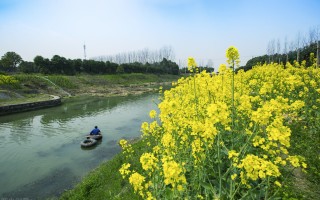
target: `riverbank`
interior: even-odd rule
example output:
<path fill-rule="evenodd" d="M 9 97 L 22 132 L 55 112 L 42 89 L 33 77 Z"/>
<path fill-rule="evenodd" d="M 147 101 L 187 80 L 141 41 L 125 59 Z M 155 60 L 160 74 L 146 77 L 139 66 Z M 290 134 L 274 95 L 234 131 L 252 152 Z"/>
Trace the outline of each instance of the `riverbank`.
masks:
<path fill-rule="evenodd" d="M 61 98 L 58 96 L 51 95 L 51 99 L 41 100 L 43 101 L 39 101 L 33 102 L 35 101 L 26 102 L 19 104 L 6 105 L 0 106 L 0 116 L 14 113 L 29 111 L 38 109 L 51 107 L 61 105 Z"/>
<path fill-rule="evenodd" d="M 135 194 L 131 185 L 125 180 L 121 176 L 119 172 L 120 167 L 123 163 L 128 162 L 128 158 L 126 158 L 121 152 L 114 157 L 110 160 L 102 163 L 95 169 L 93 170 L 87 175 L 71 190 L 64 192 L 60 198 L 60 200 L 86 200 L 90 199 L 99 200 L 109 199 L 128 200 L 139 200 L 142 198 L 137 194 Z M 144 153 L 145 149 L 147 145 L 145 141 L 141 140 L 136 140 L 132 146 L 136 153 L 130 159 L 136 167 L 140 166 L 139 163 L 139 159 L 142 153 Z"/>
<path fill-rule="evenodd" d="M 175 81 L 180 77 L 175 75 L 136 74 L 101 75 L 83 75 L 69 76 L 53 75 L 47 76 L 41 75 L 17 74 L 12 76 L 19 82 L 14 84 L 1 86 L 0 91 L 0 106 L 25 103 L 28 102 L 35 102 L 49 100 L 52 94 L 64 98 L 87 95 L 92 96 L 117 96 L 136 95 L 157 90 L 160 85 L 170 85 L 172 81 Z"/>

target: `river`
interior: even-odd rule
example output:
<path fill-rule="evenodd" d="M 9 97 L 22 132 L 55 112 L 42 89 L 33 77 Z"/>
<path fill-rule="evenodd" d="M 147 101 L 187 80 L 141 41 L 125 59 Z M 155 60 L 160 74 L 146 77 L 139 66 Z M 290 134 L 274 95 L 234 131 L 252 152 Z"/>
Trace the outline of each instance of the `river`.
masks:
<path fill-rule="evenodd" d="M 28 198 L 32 199 L 37 198 L 41 199 L 60 195 L 65 189 L 69 189 L 82 179 L 83 176 L 103 162 L 110 159 L 121 150 L 117 143 L 122 138 L 128 139 L 139 137 L 141 123 L 145 121 L 150 121 L 149 116 L 149 111 L 157 108 L 158 94 L 145 94 L 138 96 L 116 97 L 83 97 L 71 98 L 65 101 L 61 106 L 28 112 L 9 115 L 0 117 L 0 198 Z M 87 149 L 80 148 L 80 143 L 96 124 L 100 128 L 104 137 L 95 148 Z"/>

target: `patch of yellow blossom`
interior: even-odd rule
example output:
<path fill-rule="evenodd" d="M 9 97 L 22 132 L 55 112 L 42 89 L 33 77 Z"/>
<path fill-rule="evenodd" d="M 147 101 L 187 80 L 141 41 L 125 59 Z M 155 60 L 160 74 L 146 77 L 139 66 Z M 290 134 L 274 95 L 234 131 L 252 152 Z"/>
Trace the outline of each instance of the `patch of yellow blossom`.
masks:
<path fill-rule="evenodd" d="M 176 162 L 174 161 L 168 161 L 163 163 L 163 167 L 164 181 L 165 185 L 171 185 L 174 189 L 175 187 L 178 191 L 182 191 L 183 189 L 183 185 L 187 184 L 186 183 L 186 178 L 184 174 L 185 169 L 184 171 L 183 167 Z"/>
<path fill-rule="evenodd" d="M 129 182 L 133 187 L 135 192 L 140 191 L 142 191 L 144 188 L 143 184 L 145 181 L 145 177 L 138 173 L 139 172 L 134 172 L 129 178 Z"/>
<path fill-rule="evenodd" d="M 251 180 L 255 181 L 259 178 L 263 179 L 269 176 L 277 177 L 281 175 L 278 166 L 273 163 L 272 162 L 259 157 L 251 154 L 248 154 L 245 158 L 241 160 L 240 164 L 236 167 L 243 169 L 242 174 L 240 176 L 243 183 L 247 183 L 247 180 Z"/>
<path fill-rule="evenodd" d="M 151 110 L 149 114 L 150 118 L 152 119 L 156 118 L 157 112 L 155 110 Z"/>
<path fill-rule="evenodd" d="M 141 154 L 140 161 L 143 173 L 133 172 L 128 180 L 136 191 L 144 198 L 163 197 L 166 189 L 172 190 L 177 198 L 183 196 L 190 200 L 192 191 L 199 198 L 204 197 L 204 193 L 198 194 L 202 181 L 213 180 L 221 180 L 221 186 L 233 184 L 240 188 L 239 194 L 259 183 L 265 183 L 270 180 L 276 187 L 281 187 L 281 183 L 276 180 L 281 176 L 281 171 L 289 165 L 296 167 L 308 167 L 302 157 L 291 155 L 289 151 L 291 135 L 296 133 L 289 127 L 302 120 L 300 116 L 306 107 L 306 99 L 310 93 L 316 94 L 319 100 L 320 90 L 320 69 L 308 68 L 298 63 L 284 65 L 275 63 L 259 65 L 246 72 L 241 70 L 234 74 L 234 88 L 231 87 L 233 71 L 224 64 L 220 65 L 219 74 L 211 76 L 205 71 L 197 73 L 196 62 L 191 56 L 188 60 L 189 71 L 196 72 L 191 76 L 179 79 L 170 90 L 162 93 L 162 101 L 158 106 L 160 111 L 158 115 L 153 109 L 149 114 L 151 118 L 156 119 L 152 123 L 143 122 L 141 128 L 144 139 L 149 140 L 156 145 L 150 148 L 151 152 Z M 231 65 L 239 64 L 239 52 L 234 46 L 227 50 L 227 62 Z M 129 176 L 129 164 L 124 164 L 119 171 L 124 176 Z M 158 180 L 156 187 L 146 187 L 146 182 L 156 179 Z M 210 196 L 223 199 L 230 198 L 221 194 L 214 193 Z M 232 119 L 232 113 L 233 109 L 235 113 L 234 123 Z M 219 191 L 219 188 L 215 188 L 211 191 Z M 128 146 L 123 141 L 124 149 Z M 230 99 L 234 94 L 234 102 Z M 268 186 L 260 189 L 267 190 Z M 157 117 L 161 123 L 156 122 Z M 233 189 L 230 187 L 223 190 Z M 209 184 L 212 188 L 216 186 Z"/>
<path fill-rule="evenodd" d="M 132 164 L 126 163 L 124 163 L 119 170 L 119 171 L 123 178 L 126 178 L 131 172 L 129 169 L 131 165 Z"/>
<path fill-rule="evenodd" d="M 142 166 L 143 169 L 147 171 L 150 170 L 150 171 L 154 171 L 156 169 L 156 165 L 158 161 L 158 159 L 151 153 L 143 153 L 140 158 L 140 162 Z"/>
<path fill-rule="evenodd" d="M 1 75 L 0 73 L 0 85 L 7 85 L 14 84 L 18 83 L 18 79 L 17 81 L 14 77 L 6 75 Z"/>
<path fill-rule="evenodd" d="M 120 145 L 122 149 L 124 154 L 126 154 L 126 157 L 130 157 L 131 155 L 134 151 L 132 147 L 128 142 L 127 140 L 122 139 L 119 141 L 119 145 Z"/>
<path fill-rule="evenodd" d="M 189 57 L 188 60 L 188 64 L 187 62 L 188 68 L 188 69 L 191 73 L 196 71 L 197 67 L 196 69 L 197 65 L 197 63 L 196 63 L 194 58 L 193 57 Z"/>
<path fill-rule="evenodd" d="M 226 52 L 226 55 L 228 64 L 235 66 L 234 65 L 234 64 L 239 65 L 240 61 L 239 58 L 240 56 L 237 48 L 233 46 L 232 46 L 228 48 Z"/>

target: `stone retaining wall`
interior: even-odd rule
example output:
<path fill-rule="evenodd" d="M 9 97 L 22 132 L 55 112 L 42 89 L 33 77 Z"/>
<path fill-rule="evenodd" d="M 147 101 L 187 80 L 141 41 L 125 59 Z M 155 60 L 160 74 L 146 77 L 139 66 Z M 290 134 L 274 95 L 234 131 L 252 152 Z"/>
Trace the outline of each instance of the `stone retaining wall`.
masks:
<path fill-rule="evenodd" d="M 61 105 L 61 98 L 57 96 L 53 96 L 53 99 L 45 101 L 33 102 L 29 103 L 17 104 L 4 106 L 0 106 L 0 115 L 5 115 L 13 113 L 28 111 L 42 108 L 51 107 L 59 105 Z"/>

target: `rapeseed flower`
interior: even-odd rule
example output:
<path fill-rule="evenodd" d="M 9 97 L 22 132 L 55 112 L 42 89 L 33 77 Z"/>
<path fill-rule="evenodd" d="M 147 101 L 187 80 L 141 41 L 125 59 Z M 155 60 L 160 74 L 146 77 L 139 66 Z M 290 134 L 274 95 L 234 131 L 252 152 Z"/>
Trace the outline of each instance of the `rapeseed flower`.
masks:
<path fill-rule="evenodd" d="M 197 64 L 194 58 L 193 57 L 189 57 L 188 60 L 188 70 L 191 72 L 195 72 L 197 65 Z"/>
<path fill-rule="evenodd" d="M 143 186 L 144 180 L 145 182 L 145 177 L 136 172 L 135 172 L 129 177 L 129 181 L 130 183 L 133 187 L 135 192 L 143 190 L 144 187 Z"/>
<path fill-rule="evenodd" d="M 150 170 L 152 171 L 155 170 L 156 166 L 156 164 L 158 161 L 158 159 L 151 153 L 143 153 L 140 158 L 140 163 L 142 164 L 142 168 L 147 171 Z"/>
<path fill-rule="evenodd" d="M 184 175 L 184 170 L 179 164 L 174 161 L 163 162 L 164 183 L 167 185 L 169 185 L 171 184 L 173 188 L 175 188 L 179 186 L 180 190 L 182 185 L 186 184 L 186 179 Z"/>
<path fill-rule="evenodd" d="M 156 118 L 157 112 L 155 110 L 151 110 L 149 114 L 150 118 L 152 119 Z"/>
<path fill-rule="evenodd" d="M 289 166 L 306 168 L 307 164 L 301 156 L 290 155 L 291 135 L 296 134 L 293 128 L 299 122 L 305 122 L 310 112 L 315 112 L 319 107 L 320 81 L 320 70 L 308 68 L 298 63 L 284 65 L 275 63 L 254 66 L 252 70 L 245 71 L 241 70 L 236 74 L 224 64 L 220 65 L 219 74 L 212 76 L 204 71 L 178 80 L 172 89 L 161 92 L 161 102 L 158 106 L 160 112 L 150 111 L 150 117 L 155 120 L 149 123 L 145 122 L 140 126 L 143 137 L 151 146 L 140 157 L 141 171 L 137 172 L 131 171 L 127 164 L 122 166 L 120 173 L 129 176 L 129 181 L 136 191 L 144 198 L 164 197 L 170 193 L 172 198 L 184 198 L 188 199 L 206 197 L 229 199 L 228 193 L 238 197 L 252 190 L 257 190 L 256 185 L 260 185 L 258 194 L 270 192 L 269 181 L 273 186 L 282 187 L 280 181 L 283 170 Z M 238 64 L 239 58 L 238 50 L 234 47 L 230 47 L 226 52 L 228 65 L 233 67 Z M 197 72 L 195 59 L 190 57 L 187 62 L 190 72 Z M 128 148 L 127 142 L 122 142 L 124 149 Z M 306 130 L 310 129 L 307 124 L 303 124 Z M 310 97 L 312 93 L 316 98 Z M 233 82 L 235 87 L 230 87 Z"/>
<path fill-rule="evenodd" d="M 132 164 L 126 163 L 124 163 L 119 170 L 119 171 L 123 178 L 124 178 L 128 177 L 126 176 L 129 175 L 131 171 L 129 169 L 131 165 Z"/>

